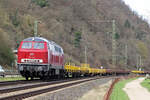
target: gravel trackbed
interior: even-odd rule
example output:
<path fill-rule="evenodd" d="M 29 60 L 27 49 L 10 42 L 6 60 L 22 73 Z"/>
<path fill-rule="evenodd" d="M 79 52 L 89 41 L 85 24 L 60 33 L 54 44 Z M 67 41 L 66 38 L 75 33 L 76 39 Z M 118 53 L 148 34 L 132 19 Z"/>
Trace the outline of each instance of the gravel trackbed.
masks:
<path fill-rule="evenodd" d="M 42 94 L 38 96 L 28 98 L 25 100 L 79 100 L 83 95 L 87 93 L 91 90 L 94 89 L 99 88 L 99 86 L 107 83 L 112 79 L 110 78 L 106 78 L 102 79 L 99 79 L 85 83 L 83 83 L 83 84 L 71 87 L 56 91 L 51 93 L 52 92 L 48 93 Z"/>

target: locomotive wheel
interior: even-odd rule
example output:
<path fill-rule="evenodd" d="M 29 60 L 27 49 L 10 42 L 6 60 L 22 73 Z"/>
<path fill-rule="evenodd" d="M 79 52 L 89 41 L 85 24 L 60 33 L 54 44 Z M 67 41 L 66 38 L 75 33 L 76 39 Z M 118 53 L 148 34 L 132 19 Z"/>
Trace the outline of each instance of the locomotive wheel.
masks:
<path fill-rule="evenodd" d="M 31 79 L 32 80 L 35 78 L 32 76 Z"/>
<path fill-rule="evenodd" d="M 43 80 L 45 78 L 42 76 L 41 75 L 40 80 Z"/>
<path fill-rule="evenodd" d="M 26 77 L 25 77 L 27 81 L 29 78 L 27 75 Z"/>

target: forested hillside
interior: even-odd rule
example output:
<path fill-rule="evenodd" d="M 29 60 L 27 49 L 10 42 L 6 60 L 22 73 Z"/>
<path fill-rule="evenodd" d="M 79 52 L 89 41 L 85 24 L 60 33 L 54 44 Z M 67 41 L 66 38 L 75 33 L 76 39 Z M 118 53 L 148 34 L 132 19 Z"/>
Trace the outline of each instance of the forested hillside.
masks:
<path fill-rule="evenodd" d="M 38 24 L 38 35 L 54 41 L 59 44 L 64 48 L 66 62 L 71 61 L 77 64 L 85 62 L 85 45 L 87 49 L 87 62 L 91 64 L 91 67 L 96 67 L 102 65 L 107 68 L 114 68 L 119 67 L 125 69 L 127 68 L 132 69 L 136 68 L 137 62 L 143 67 L 147 70 L 150 63 L 149 61 L 150 57 L 150 45 L 150 28 L 148 24 L 137 16 L 136 13 L 130 11 L 130 10 L 122 1 L 118 0 L 0 0 L 0 60 L 0 64 L 4 65 L 6 64 L 10 65 L 14 59 L 11 52 L 11 49 L 16 49 L 20 41 L 28 37 L 34 36 L 34 21 L 37 20 L 41 23 Z M 117 59 L 116 66 L 112 66 L 112 20 L 115 20 L 115 28 L 116 32 L 114 36 L 116 43 L 116 47 L 115 54 Z M 127 65 L 125 64 L 127 61 Z"/>

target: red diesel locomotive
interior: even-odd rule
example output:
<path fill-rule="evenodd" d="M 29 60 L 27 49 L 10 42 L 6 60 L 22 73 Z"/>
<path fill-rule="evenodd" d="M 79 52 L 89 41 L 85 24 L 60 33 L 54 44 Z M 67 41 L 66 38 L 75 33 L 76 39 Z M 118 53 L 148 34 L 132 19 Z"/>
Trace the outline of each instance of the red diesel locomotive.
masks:
<path fill-rule="evenodd" d="M 29 37 L 31 38 L 24 39 L 21 43 L 18 49 L 18 69 L 21 75 L 25 77 L 26 77 L 27 81 L 30 76 L 31 78 L 38 77 L 43 78 L 49 76 L 55 76 L 59 75 L 59 76 L 64 74 L 64 69 L 63 71 L 64 63 L 64 53 L 62 47 L 58 45 L 54 42 L 41 37 Z"/>

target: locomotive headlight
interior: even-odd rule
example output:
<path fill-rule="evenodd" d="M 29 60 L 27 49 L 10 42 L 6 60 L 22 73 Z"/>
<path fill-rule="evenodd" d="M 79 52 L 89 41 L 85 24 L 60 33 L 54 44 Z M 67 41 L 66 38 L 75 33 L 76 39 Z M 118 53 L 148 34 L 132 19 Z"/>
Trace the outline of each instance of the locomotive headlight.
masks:
<path fill-rule="evenodd" d="M 21 59 L 21 63 L 22 61 L 24 64 L 25 60 L 26 59 Z"/>
<path fill-rule="evenodd" d="M 43 60 L 41 59 L 38 61 L 41 63 L 43 63 Z"/>

